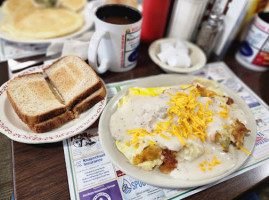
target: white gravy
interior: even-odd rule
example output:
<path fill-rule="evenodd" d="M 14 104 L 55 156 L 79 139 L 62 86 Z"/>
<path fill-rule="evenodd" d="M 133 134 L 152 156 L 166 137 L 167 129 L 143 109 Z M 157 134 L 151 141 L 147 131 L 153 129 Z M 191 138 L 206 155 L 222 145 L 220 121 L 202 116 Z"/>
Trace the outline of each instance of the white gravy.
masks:
<path fill-rule="evenodd" d="M 163 116 L 166 116 L 169 105 L 166 103 L 171 99 L 169 95 L 162 94 L 158 96 L 130 96 L 129 100 L 112 115 L 110 122 L 110 129 L 113 137 L 118 141 L 127 142 L 132 140 L 132 136 L 127 134 L 125 130 L 130 130 L 140 128 L 142 128 L 150 132 L 154 129 L 156 124 L 163 121 Z M 177 168 L 170 173 L 171 176 L 179 179 L 190 180 L 199 180 L 216 176 L 222 174 L 235 166 L 237 162 L 237 158 L 234 147 L 230 147 L 230 153 L 224 153 L 221 146 L 210 142 L 203 143 L 204 153 L 197 158 L 191 161 L 187 161 L 179 162 Z M 147 136 L 143 138 L 143 141 L 152 140 L 163 148 L 167 148 L 171 150 L 178 151 L 182 150 L 182 145 L 175 136 L 171 138 L 170 134 L 169 137 L 172 139 L 167 140 L 159 136 L 151 137 L 153 136 Z M 212 141 L 216 132 L 222 129 L 225 123 L 231 122 L 231 118 L 224 120 L 220 117 L 215 115 L 213 122 L 207 126 L 208 139 Z M 214 156 L 222 163 L 211 168 L 213 169 L 202 171 L 199 164 L 205 161 L 209 164 Z M 243 112 L 239 109 L 234 109 L 230 108 L 229 114 L 239 119 L 242 123 L 247 123 Z M 219 108 L 220 102 L 213 102 L 208 108 L 217 112 L 223 109 Z M 197 100 L 205 105 L 208 98 L 206 97 L 199 97 Z M 170 92 L 174 90 L 171 88 Z"/>
<path fill-rule="evenodd" d="M 233 168 L 236 165 L 237 161 L 237 156 L 234 147 L 230 147 L 230 152 L 226 153 L 222 151 L 222 147 L 213 143 L 209 142 L 205 142 L 204 145 L 205 152 L 208 152 L 203 154 L 199 157 L 191 161 L 187 161 L 179 162 L 177 168 L 173 170 L 170 174 L 170 176 L 177 179 L 186 180 L 200 180 L 209 178 L 217 176 L 226 172 Z M 208 162 L 209 163 L 211 163 L 215 155 L 217 159 L 217 160 L 221 162 L 222 163 L 214 166 L 213 165 L 211 170 L 209 170 Z M 204 166 L 205 170 L 205 171 L 201 170 L 200 163 L 204 163 L 205 160 L 208 164 Z"/>

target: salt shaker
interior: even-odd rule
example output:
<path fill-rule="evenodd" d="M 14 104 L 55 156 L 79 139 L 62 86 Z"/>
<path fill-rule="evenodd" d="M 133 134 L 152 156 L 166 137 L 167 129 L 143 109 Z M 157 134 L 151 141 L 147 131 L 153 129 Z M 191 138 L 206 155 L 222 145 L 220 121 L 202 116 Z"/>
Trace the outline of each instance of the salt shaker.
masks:
<path fill-rule="evenodd" d="M 168 24 L 167 31 L 167 37 L 171 37 L 178 38 L 184 40 L 193 41 L 197 28 L 200 23 L 206 7 L 208 0 L 174 0 L 173 6 L 172 9 L 171 17 Z"/>
<path fill-rule="evenodd" d="M 216 42 L 218 38 L 223 30 L 223 23 L 224 15 L 222 14 L 218 14 L 214 12 L 212 12 L 209 16 L 208 20 L 202 23 L 202 26 L 197 38 L 196 44 L 204 51 L 207 57 L 209 57 L 211 54 L 216 44 Z"/>

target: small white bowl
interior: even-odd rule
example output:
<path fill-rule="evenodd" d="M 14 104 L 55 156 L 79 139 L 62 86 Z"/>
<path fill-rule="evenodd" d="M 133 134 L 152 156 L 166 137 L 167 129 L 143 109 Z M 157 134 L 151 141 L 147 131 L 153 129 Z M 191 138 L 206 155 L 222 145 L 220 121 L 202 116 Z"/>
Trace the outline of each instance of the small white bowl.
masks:
<path fill-rule="evenodd" d="M 154 63 L 155 63 L 165 71 L 165 72 L 170 73 L 188 73 L 196 71 L 200 69 L 205 66 L 206 62 L 206 57 L 203 51 L 197 46 L 192 43 L 189 42 L 184 40 L 181 42 L 183 42 L 187 45 L 190 52 L 189 55 L 191 59 L 191 66 L 187 68 L 176 67 L 172 67 L 165 63 L 160 60 L 157 56 L 158 53 L 160 53 L 160 45 L 161 43 L 172 42 L 174 45 L 178 39 L 176 38 L 163 38 L 165 39 L 160 39 L 155 41 L 150 45 L 149 50 L 149 54 Z"/>

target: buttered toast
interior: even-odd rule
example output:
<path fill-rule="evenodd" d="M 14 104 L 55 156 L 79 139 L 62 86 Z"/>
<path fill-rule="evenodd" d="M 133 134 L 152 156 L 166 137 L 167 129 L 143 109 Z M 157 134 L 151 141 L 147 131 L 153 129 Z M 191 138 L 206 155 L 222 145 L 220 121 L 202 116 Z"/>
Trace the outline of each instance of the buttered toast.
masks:
<path fill-rule="evenodd" d="M 19 117 L 30 129 L 37 133 L 41 133 L 46 132 L 61 126 L 66 123 L 78 117 L 83 112 L 89 109 L 101 100 L 105 98 L 106 94 L 105 87 L 96 74 L 83 60 L 76 56 L 67 56 L 62 58 L 43 70 L 43 72 L 38 72 L 31 74 L 22 75 L 14 78 L 8 83 L 7 94 L 9 100 L 12 106 Z"/>

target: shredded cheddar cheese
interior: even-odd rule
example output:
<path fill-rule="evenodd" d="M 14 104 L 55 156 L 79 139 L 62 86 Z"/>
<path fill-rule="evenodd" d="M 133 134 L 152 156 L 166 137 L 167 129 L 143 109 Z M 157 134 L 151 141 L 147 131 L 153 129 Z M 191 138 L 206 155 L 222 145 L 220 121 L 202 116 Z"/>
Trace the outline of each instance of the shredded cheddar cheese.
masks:
<path fill-rule="evenodd" d="M 250 155 L 252 153 L 250 152 L 241 146 L 239 148 L 246 153 Z"/>
<path fill-rule="evenodd" d="M 205 106 L 201 103 L 196 100 L 197 98 L 201 96 L 197 88 L 195 87 L 189 91 L 189 95 L 182 92 L 178 92 L 174 95 L 168 93 L 171 97 L 168 103 L 170 106 L 167 113 L 167 121 L 161 122 L 157 124 L 153 133 L 149 133 L 144 129 L 140 128 L 132 130 L 127 130 L 127 133 L 132 135 L 133 138 L 130 144 L 134 144 L 139 142 L 140 138 L 146 135 L 158 135 L 167 140 L 172 139 L 168 136 L 176 136 L 180 142 L 183 146 L 187 144 L 185 140 L 189 138 L 193 140 L 196 138 L 200 139 L 203 143 L 207 137 L 206 131 L 207 125 L 213 121 L 214 113 L 207 108 L 213 102 L 210 100 L 207 101 Z M 150 90 L 151 92 L 140 91 L 135 89 L 131 92 L 140 95 L 142 94 L 147 95 L 157 95 L 161 91 L 163 91 L 163 88 L 159 88 L 155 93 Z M 177 123 L 174 123 L 176 117 L 178 118 Z M 191 86 L 187 85 L 186 88 Z"/>
<path fill-rule="evenodd" d="M 183 89 L 186 89 L 192 87 L 192 84 L 187 84 L 189 85 L 181 85 L 179 86 Z"/>
<path fill-rule="evenodd" d="M 223 106 L 219 106 L 224 109 L 223 111 L 219 111 L 218 115 L 219 114 L 222 118 L 228 118 L 229 116 L 229 110 L 226 105 L 221 105 Z"/>
<path fill-rule="evenodd" d="M 191 90 L 189 95 L 182 92 L 178 92 L 174 95 L 168 94 L 172 97 L 168 103 L 170 106 L 167 113 L 169 118 L 168 122 L 162 122 L 158 123 L 154 132 L 158 134 L 164 131 L 170 133 L 171 136 L 176 136 L 182 145 L 186 145 L 185 138 L 186 140 L 190 137 L 194 141 L 194 137 L 199 138 L 203 143 L 207 137 L 206 133 L 206 129 L 208 124 L 213 121 L 212 115 L 214 115 L 212 111 L 208 110 L 208 105 L 212 104 L 212 101 L 210 100 L 207 101 L 205 106 L 201 103 L 195 100 L 200 96 L 199 92 L 196 87 Z M 173 124 L 174 118 L 176 115 L 178 118 L 178 124 Z"/>
<path fill-rule="evenodd" d="M 214 170 L 213 169 L 213 167 L 217 166 L 215 165 L 220 165 L 221 163 L 217 158 L 215 155 L 212 159 L 212 161 L 208 163 L 207 161 L 203 161 L 203 162 L 199 164 L 199 166 L 202 171 L 206 171 L 206 169 L 210 171 Z"/>
<path fill-rule="evenodd" d="M 145 130 L 146 129 L 138 128 L 140 129 L 128 130 L 126 131 L 127 133 L 132 135 L 133 137 L 132 141 L 130 142 L 131 146 L 132 144 L 136 144 L 138 141 L 139 143 L 140 137 L 145 137 L 145 135 L 152 135 Z"/>
<path fill-rule="evenodd" d="M 154 146 L 155 144 L 155 142 L 151 140 L 147 142 L 151 145 L 149 146 Z"/>

